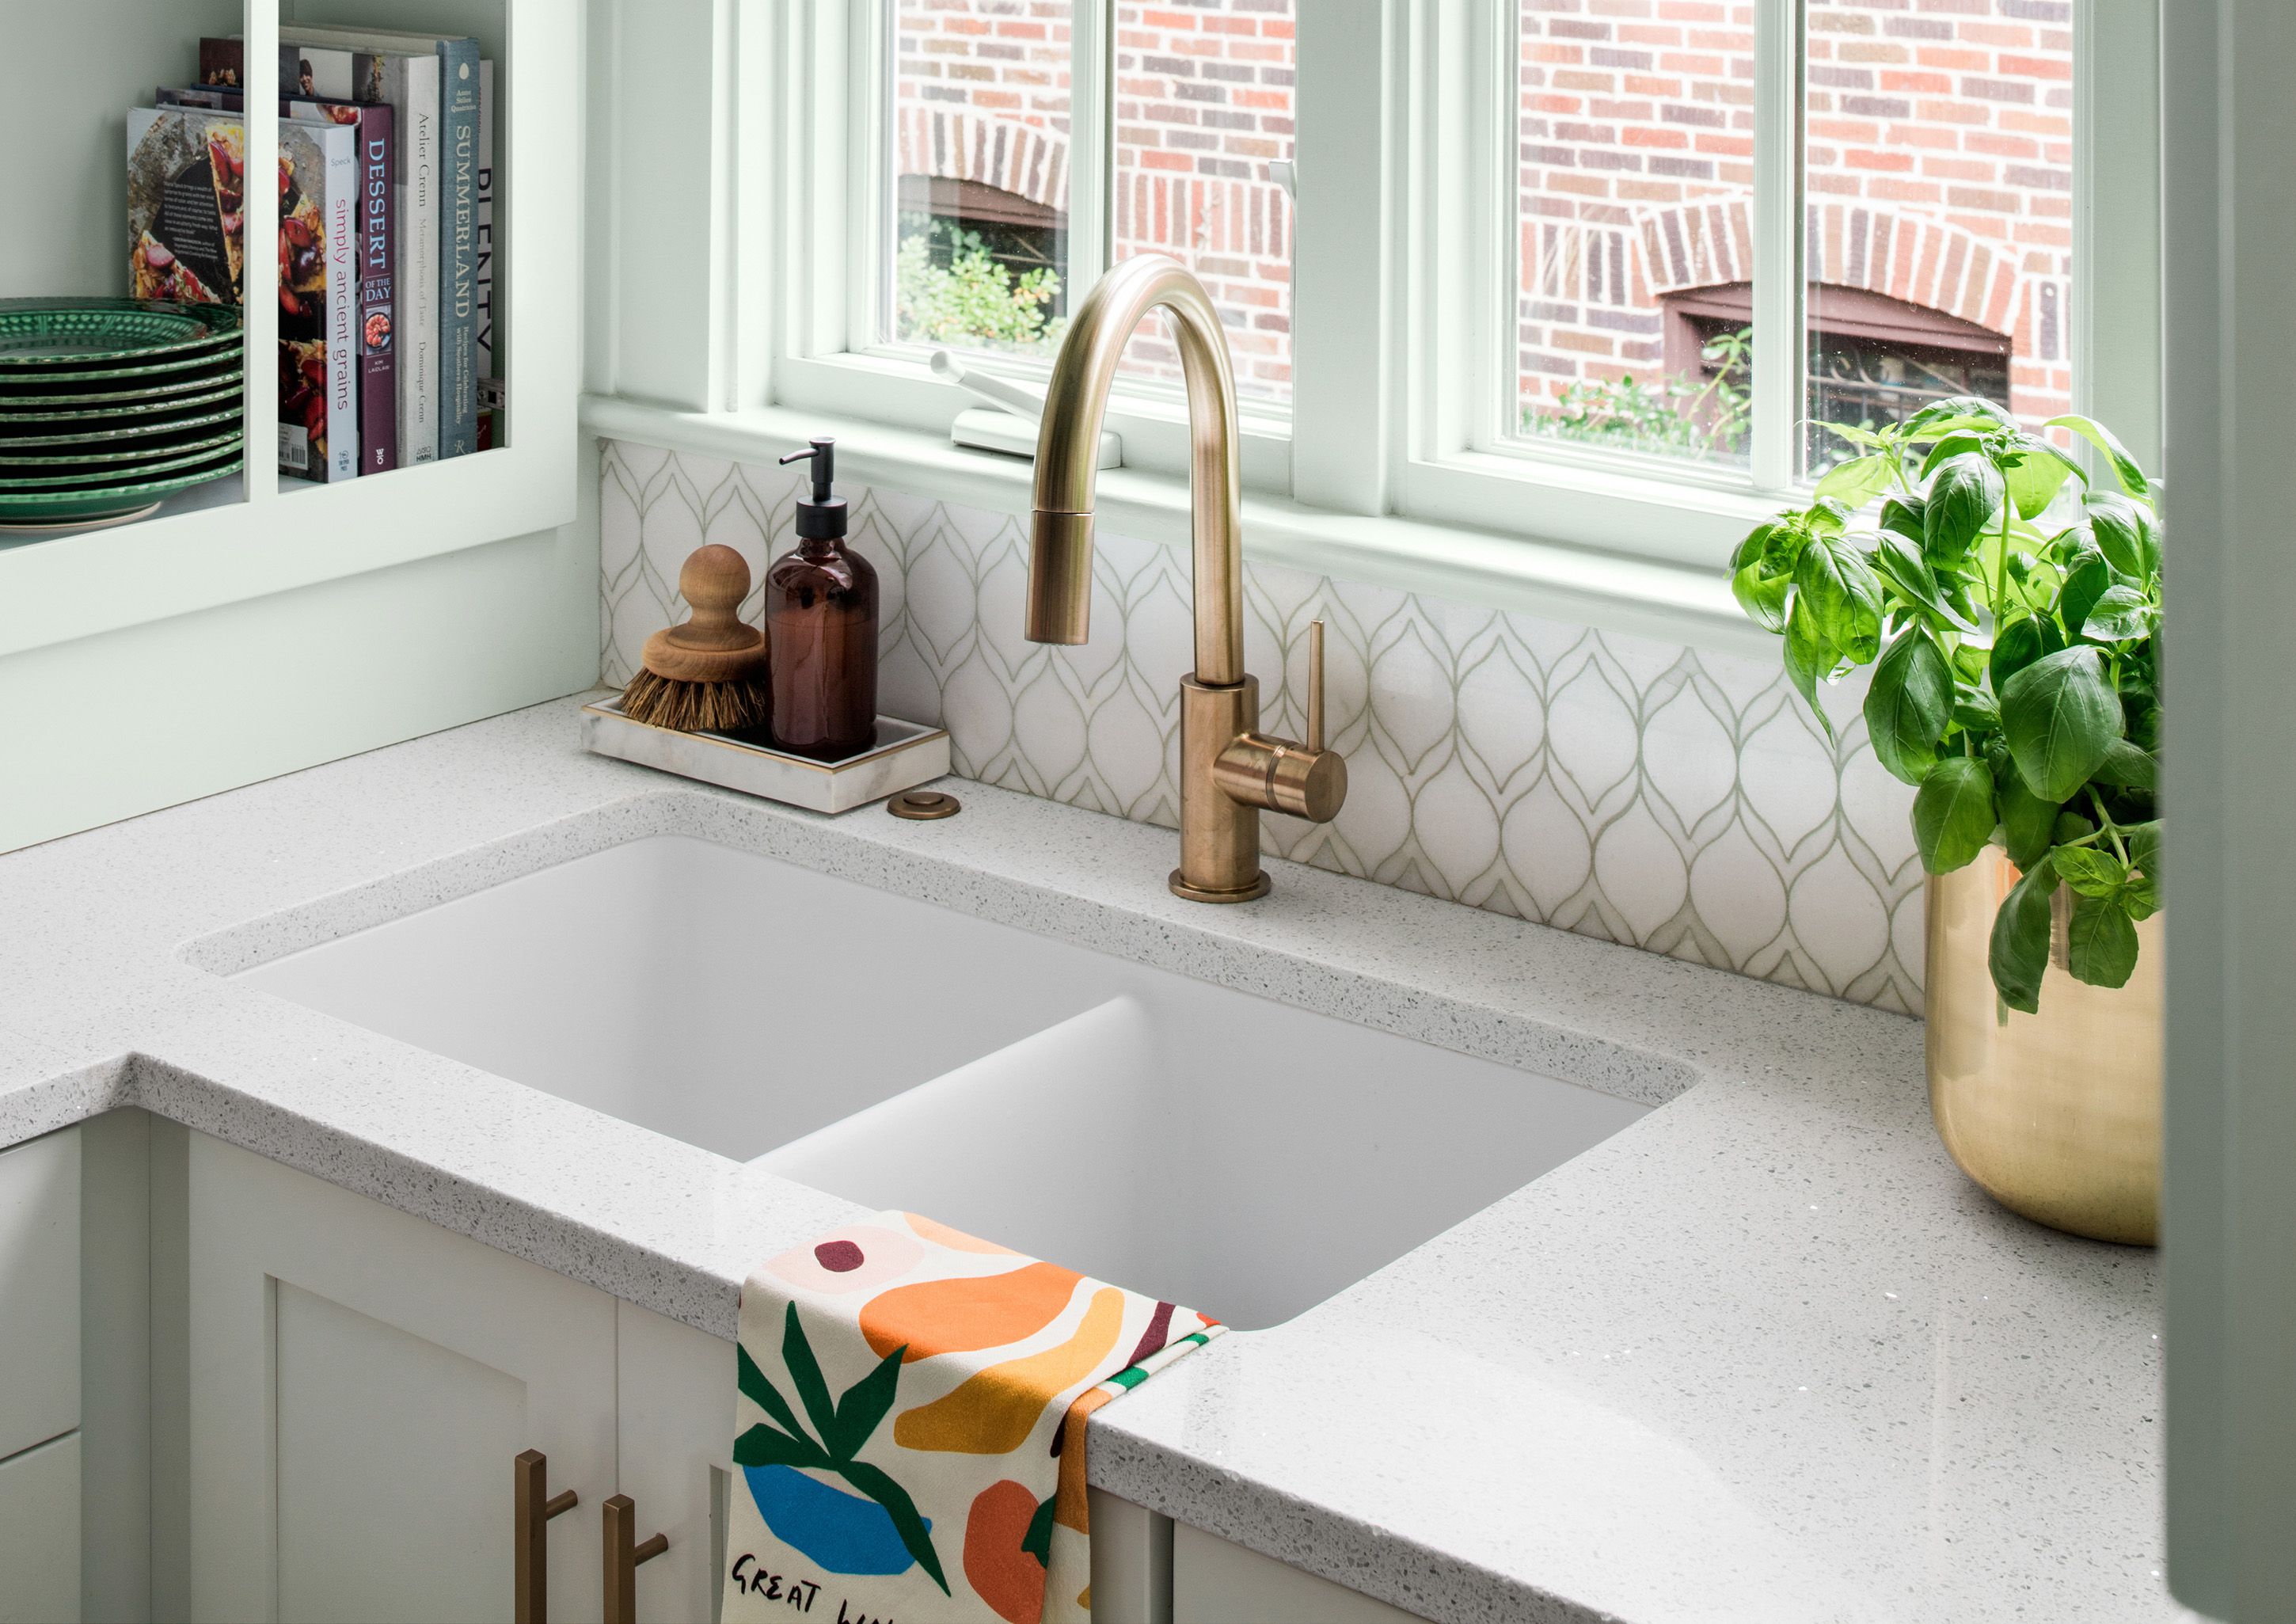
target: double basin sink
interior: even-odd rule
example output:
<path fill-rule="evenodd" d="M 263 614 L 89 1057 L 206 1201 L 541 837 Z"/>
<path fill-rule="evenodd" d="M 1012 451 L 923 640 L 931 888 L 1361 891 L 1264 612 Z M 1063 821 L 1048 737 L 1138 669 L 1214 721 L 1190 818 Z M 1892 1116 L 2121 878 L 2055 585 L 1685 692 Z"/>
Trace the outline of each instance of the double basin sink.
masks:
<path fill-rule="evenodd" d="M 658 835 L 605 849 L 241 972 L 242 982 L 611 1116 L 873 1208 L 898 1207 L 1250 1329 L 1282 1324 L 1628 1124 L 1645 1108 L 1570 1083 L 1458 1054 L 693 838 Z"/>

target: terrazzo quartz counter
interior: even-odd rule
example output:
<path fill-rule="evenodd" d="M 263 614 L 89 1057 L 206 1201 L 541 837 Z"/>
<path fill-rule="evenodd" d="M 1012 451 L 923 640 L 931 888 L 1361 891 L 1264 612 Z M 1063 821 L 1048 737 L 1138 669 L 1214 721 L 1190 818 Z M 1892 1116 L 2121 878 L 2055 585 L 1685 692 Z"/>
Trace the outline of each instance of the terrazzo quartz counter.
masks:
<path fill-rule="evenodd" d="M 0 857 L 0 1145 L 125 1104 L 160 1113 L 728 1338 L 749 1264 L 855 1215 L 850 1204 L 221 979 L 222 973 L 636 837 L 688 833 L 1662 1106 L 1589 1152 L 1285 1325 L 1227 1336 L 1095 1418 L 1092 1480 L 1187 1522 L 1436 1620 L 2116 1621 L 2179 1618 L 2160 1579 L 2159 1279 L 2155 1254 L 2060 1237 L 1999 1211 L 1952 1169 L 1928 1123 L 1916 1021 L 1287 864 L 1269 900 L 1243 909 L 1192 906 L 1165 891 L 1171 833 L 970 783 L 958 819 L 906 823 L 870 809 L 831 821 L 581 754 L 573 699 L 516 713 Z"/>

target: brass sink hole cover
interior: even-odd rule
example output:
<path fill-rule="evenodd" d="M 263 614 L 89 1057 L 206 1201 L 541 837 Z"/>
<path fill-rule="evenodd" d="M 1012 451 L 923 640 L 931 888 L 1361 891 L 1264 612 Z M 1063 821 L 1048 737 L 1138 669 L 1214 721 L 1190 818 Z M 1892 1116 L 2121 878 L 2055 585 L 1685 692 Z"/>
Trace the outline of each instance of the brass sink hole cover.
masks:
<path fill-rule="evenodd" d="M 954 796 L 941 791 L 927 790 L 912 790 L 895 795 L 888 801 L 888 809 L 894 816 L 914 820 L 933 820 L 953 816 L 961 810 L 961 802 Z"/>

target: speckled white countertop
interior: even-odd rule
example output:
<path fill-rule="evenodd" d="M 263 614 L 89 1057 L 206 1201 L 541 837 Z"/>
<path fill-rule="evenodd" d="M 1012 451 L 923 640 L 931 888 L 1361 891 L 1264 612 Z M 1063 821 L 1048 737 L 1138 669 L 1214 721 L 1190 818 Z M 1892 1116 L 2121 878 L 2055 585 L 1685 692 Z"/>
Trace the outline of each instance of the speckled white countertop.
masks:
<path fill-rule="evenodd" d="M 1274 898 L 1245 909 L 1192 907 L 1165 891 L 1172 834 L 972 784 L 956 820 L 908 824 L 870 810 L 829 821 L 580 754 L 573 702 L 561 701 L 0 858 L 0 1145 L 127 1103 L 168 1116 L 727 1337 L 748 1265 L 856 1211 L 843 1202 L 218 978 L 217 974 L 644 833 L 689 833 L 1665 1107 L 1292 1323 L 1225 1338 L 1095 1419 L 1094 1482 L 1195 1525 L 1438 1620 L 2112 1621 L 2179 1618 L 2160 1580 L 2159 1276 L 2154 1254 L 2061 1237 L 1999 1211 L 1951 1168 L 1927 1121 L 1916 1022 L 1348 879 L 1283 865 Z"/>

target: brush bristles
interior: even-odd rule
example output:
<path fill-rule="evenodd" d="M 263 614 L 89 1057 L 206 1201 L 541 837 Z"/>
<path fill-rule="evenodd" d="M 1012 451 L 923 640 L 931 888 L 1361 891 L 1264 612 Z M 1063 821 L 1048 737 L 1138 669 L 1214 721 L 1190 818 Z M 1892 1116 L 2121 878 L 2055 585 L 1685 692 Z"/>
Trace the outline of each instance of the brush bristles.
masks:
<path fill-rule="evenodd" d="M 768 733 L 771 706 L 770 688 L 763 673 L 722 683 L 684 683 L 665 678 L 642 668 L 623 693 L 623 715 L 635 721 L 678 731 L 715 733 L 763 740 Z"/>

